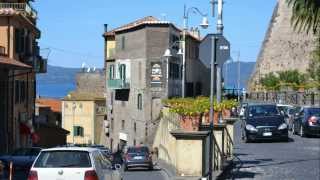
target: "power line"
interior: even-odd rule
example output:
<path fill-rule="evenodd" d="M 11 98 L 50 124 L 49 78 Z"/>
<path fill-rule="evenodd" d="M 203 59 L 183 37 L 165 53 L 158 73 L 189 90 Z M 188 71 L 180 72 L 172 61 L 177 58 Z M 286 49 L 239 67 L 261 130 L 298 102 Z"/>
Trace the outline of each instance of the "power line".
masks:
<path fill-rule="evenodd" d="M 102 59 L 104 58 L 103 56 L 95 55 L 94 55 L 90 53 L 84 53 L 71 50 L 70 50 L 59 48 L 49 45 L 45 43 L 40 43 L 42 44 L 46 46 L 48 46 L 46 47 L 54 51 L 57 51 L 69 54 L 73 54 L 75 55 L 89 57 Z"/>

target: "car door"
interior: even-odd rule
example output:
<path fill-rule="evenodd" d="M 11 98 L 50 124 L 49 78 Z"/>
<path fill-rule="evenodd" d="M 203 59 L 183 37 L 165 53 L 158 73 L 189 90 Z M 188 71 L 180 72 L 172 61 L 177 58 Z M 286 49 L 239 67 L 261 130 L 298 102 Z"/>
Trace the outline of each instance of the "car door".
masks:
<path fill-rule="evenodd" d="M 115 177 L 114 172 L 114 171 L 112 167 L 112 163 L 106 158 L 105 157 L 102 153 L 99 153 L 99 158 L 101 165 L 101 171 L 103 174 L 103 180 L 119 180 Z"/>
<path fill-rule="evenodd" d="M 300 111 L 296 116 L 294 119 L 294 126 L 295 132 L 299 132 L 300 127 L 302 123 L 302 121 L 304 117 L 304 109 L 300 110 Z"/>

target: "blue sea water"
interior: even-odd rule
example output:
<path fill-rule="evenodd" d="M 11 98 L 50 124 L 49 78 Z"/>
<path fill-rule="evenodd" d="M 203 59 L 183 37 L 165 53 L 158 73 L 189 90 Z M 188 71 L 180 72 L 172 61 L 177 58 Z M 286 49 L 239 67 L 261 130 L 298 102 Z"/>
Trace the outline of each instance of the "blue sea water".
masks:
<path fill-rule="evenodd" d="M 37 83 L 37 96 L 43 97 L 58 98 L 62 98 L 66 96 L 69 92 L 75 90 L 75 84 L 70 83 L 62 84 L 49 84 Z"/>

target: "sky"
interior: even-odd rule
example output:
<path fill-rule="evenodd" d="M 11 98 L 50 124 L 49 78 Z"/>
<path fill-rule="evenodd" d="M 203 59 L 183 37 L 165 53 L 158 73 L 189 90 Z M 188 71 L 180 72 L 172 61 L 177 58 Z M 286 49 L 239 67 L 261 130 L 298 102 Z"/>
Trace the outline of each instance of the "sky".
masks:
<path fill-rule="evenodd" d="M 202 37 L 207 34 L 216 32 L 216 18 L 211 16 L 211 9 L 210 0 L 108 0 L 36 0 L 32 5 L 37 9 L 39 17 L 37 26 L 41 31 L 41 39 L 39 39 L 42 57 L 48 58 L 48 63 L 55 66 L 72 67 L 81 67 L 82 63 L 84 62 L 91 67 L 103 67 L 104 51 L 104 41 L 102 35 L 104 31 L 104 24 L 108 24 L 109 30 L 136 20 L 146 16 L 153 16 L 163 20 L 169 21 L 181 28 L 183 23 L 183 10 L 184 4 L 188 7 L 196 7 L 201 11 L 208 14 L 209 21 L 210 25 L 208 29 L 201 32 Z M 231 44 L 231 55 L 233 60 L 237 60 L 237 52 L 240 51 L 240 61 L 256 61 L 256 59 L 266 32 L 277 0 L 225 0 L 223 12 L 224 28 L 224 34 Z M 201 22 L 201 15 L 190 13 L 189 22 L 189 27 L 197 27 Z"/>

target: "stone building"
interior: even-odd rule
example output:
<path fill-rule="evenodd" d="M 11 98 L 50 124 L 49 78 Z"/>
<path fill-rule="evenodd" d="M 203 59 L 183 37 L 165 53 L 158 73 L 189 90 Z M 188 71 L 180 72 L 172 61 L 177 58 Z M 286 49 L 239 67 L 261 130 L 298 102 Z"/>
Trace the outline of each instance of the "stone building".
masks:
<path fill-rule="evenodd" d="M 35 118 L 34 129 L 35 132 L 38 137 L 38 141 L 36 144 L 37 147 L 49 148 L 61 145 L 65 145 L 66 143 L 66 137 L 70 132 L 62 128 L 61 119 L 62 121 L 61 113 L 62 109 L 61 108 L 62 103 L 61 100 L 57 99 L 42 98 L 38 98 L 37 100 L 36 98 L 35 114 Z"/>
<path fill-rule="evenodd" d="M 105 44 L 105 57 L 106 85 L 108 129 L 109 134 L 108 145 L 113 149 L 122 148 L 124 144 L 130 146 L 142 143 L 150 146 L 153 141 L 155 130 L 157 126 L 162 106 L 162 99 L 173 97 L 181 96 L 181 67 L 182 63 L 181 56 L 177 54 L 181 35 L 181 30 L 171 23 L 166 21 L 160 21 L 152 16 L 148 16 L 110 31 L 105 30 L 104 36 Z M 186 95 L 190 96 L 205 95 L 207 91 L 202 80 L 204 76 L 209 76 L 209 71 L 201 62 L 198 57 L 199 49 L 200 37 L 192 33 L 188 33 L 186 47 Z M 163 57 L 167 48 L 171 48 L 173 56 L 169 58 Z"/>
<path fill-rule="evenodd" d="M 106 118 L 106 106 L 105 102 L 106 100 L 104 95 L 105 91 L 105 78 L 104 73 L 99 71 L 91 72 L 87 72 L 83 70 L 83 72 L 78 73 L 76 77 L 77 89 L 74 91 L 69 93 L 62 101 L 62 127 L 71 132 L 67 137 L 67 143 L 74 144 L 99 144 L 106 145 L 105 125 L 104 121 Z"/>
<path fill-rule="evenodd" d="M 31 7 L 31 0 L 1 0 L 0 3 L 0 140 L 1 144 L 0 149 L 0 153 L 10 152 L 17 148 L 32 146 L 32 137 L 35 106 L 36 82 L 36 73 L 46 72 L 46 61 L 39 54 L 39 47 L 37 41 L 40 37 L 40 30 L 36 27 L 37 17 L 37 11 Z"/>
<path fill-rule="evenodd" d="M 267 31 L 261 48 L 258 57 L 255 68 L 252 73 L 247 86 L 249 91 L 254 91 L 259 90 L 260 79 L 265 75 L 271 72 L 283 71 L 288 70 L 293 70 L 297 69 L 301 72 L 306 72 L 307 68 L 308 69 L 311 57 L 311 53 L 315 47 L 315 37 L 311 33 L 308 35 L 304 32 L 299 33 L 295 31 L 291 25 L 292 9 L 291 7 L 288 7 L 286 0 L 279 0 L 275 8 Z"/>

